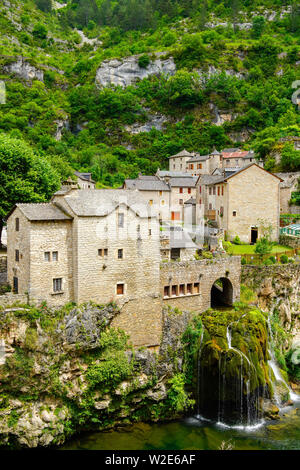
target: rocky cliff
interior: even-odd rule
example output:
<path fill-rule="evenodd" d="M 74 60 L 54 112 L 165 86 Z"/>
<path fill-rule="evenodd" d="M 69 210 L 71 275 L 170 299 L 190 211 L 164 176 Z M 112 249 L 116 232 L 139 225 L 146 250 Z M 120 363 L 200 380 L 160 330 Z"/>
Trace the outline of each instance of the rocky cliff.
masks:
<path fill-rule="evenodd" d="M 110 327 L 110 322 L 119 313 L 115 305 L 109 305 L 104 307 L 89 304 L 81 307 L 68 306 L 60 311 L 49 310 L 46 306 L 7 308 L 0 313 L 0 445 L 35 447 L 61 444 L 76 431 L 92 429 L 97 430 L 142 420 L 155 420 L 175 417 L 190 403 L 184 390 L 184 380 L 182 375 L 183 359 L 183 348 L 180 338 L 188 323 L 191 314 L 164 311 L 164 333 L 159 354 L 143 348 L 136 350 L 132 349 L 124 332 Z"/>

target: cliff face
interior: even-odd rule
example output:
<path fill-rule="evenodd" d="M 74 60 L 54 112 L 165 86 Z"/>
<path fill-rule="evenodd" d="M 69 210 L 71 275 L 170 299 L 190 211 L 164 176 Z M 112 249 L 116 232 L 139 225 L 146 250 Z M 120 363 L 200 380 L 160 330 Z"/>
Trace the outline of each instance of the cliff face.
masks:
<path fill-rule="evenodd" d="M 189 314 L 164 313 L 164 332 L 159 355 L 146 349 L 133 350 L 128 343 L 125 333 L 110 327 L 110 322 L 119 313 L 115 305 L 101 306 L 88 304 L 80 307 L 69 306 L 59 311 L 49 310 L 45 305 L 38 308 L 26 306 L 6 309 L 0 312 L 0 445 L 12 445 L 30 447 L 56 445 L 62 443 L 76 431 L 92 429 L 96 430 L 136 421 L 166 419 L 174 417 L 181 412 L 189 401 L 185 393 L 182 373 L 183 351 L 180 338 L 190 318 Z"/>
<path fill-rule="evenodd" d="M 277 315 L 286 332 L 291 333 L 293 337 L 293 344 L 300 344 L 300 299 L 299 295 L 300 283 L 300 264 L 287 264 L 289 265 L 267 266 L 242 266 L 242 277 L 241 282 L 257 293 L 259 307 L 266 312 Z"/>

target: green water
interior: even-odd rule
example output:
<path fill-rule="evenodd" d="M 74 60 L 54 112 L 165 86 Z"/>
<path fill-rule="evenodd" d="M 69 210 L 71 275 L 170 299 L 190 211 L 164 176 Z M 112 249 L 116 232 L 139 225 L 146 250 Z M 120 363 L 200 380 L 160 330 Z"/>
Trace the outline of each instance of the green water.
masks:
<path fill-rule="evenodd" d="M 282 410 L 280 420 L 269 421 L 257 429 L 247 430 L 229 429 L 192 418 L 188 418 L 180 421 L 156 424 L 141 423 L 109 431 L 84 434 L 70 441 L 60 449 L 67 450 L 218 450 L 222 445 L 229 446 L 236 450 L 300 450 L 300 402 L 295 407 Z"/>

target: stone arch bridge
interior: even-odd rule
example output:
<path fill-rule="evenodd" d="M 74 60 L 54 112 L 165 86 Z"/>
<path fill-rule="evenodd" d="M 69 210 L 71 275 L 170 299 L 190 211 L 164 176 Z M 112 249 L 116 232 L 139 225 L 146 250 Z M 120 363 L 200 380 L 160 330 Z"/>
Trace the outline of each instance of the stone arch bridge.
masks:
<path fill-rule="evenodd" d="M 161 295 L 164 304 L 184 310 L 189 310 L 202 312 L 211 307 L 226 306 L 230 306 L 235 302 L 240 300 L 240 290 L 241 264 L 240 257 L 228 257 L 219 259 L 179 262 L 161 263 L 160 273 Z"/>

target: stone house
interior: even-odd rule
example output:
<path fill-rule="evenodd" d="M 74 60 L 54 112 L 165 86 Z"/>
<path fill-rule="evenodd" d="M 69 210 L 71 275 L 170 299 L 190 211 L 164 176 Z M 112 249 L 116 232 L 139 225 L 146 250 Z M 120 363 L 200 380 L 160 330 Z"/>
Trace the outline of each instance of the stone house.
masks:
<path fill-rule="evenodd" d="M 195 154 L 189 152 L 184 149 L 184 150 L 173 156 L 169 157 L 169 170 L 171 171 L 182 172 L 186 172 L 187 168 L 187 163 L 191 158 L 195 156 Z"/>
<path fill-rule="evenodd" d="M 241 241 L 248 243 L 255 243 L 258 237 L 262 235 L 259 226 L 259 220 L 265 220 L 274 227 L 273 236 L 274 241 L 278 239 L 279 229 L 279 218 L 280 210 L 279 187 L 281 179 L 263 169 L 255 163 L 253 163 L 228 176 L 221 177 L 208 175 L 199 178 L 197 184 L 197 204 L 203 203 L 205 216 L 216 222 L 217 226 L 225 232 L 231 241 L 236 235 L 240 237 Z"/>
<path fill-rule="evenodd" d="M 135 346 L 159 347 L 162 330 L 162 311 L 164 304 L 195 311 L 204 311 L 214 302 L 215 282 L 219 280 L 223 288 L 218 287 L 218 299 L 221 291 L 225 303 L 230 304 L 239 299 L 240 279 L 240 258 L 232 258 L 209 260 L 192 260 L 197 246 L 186 232 L 181 231 L 180 237 L 171 229 L 164 248 L 170 262 L 161 263 L 163 245 L 160 239 L 161 235 L 158 218 L 152 207 L 145 203 L 139 191 L 125 190 L 80 190 L 75 185 L 56 192 L 50 203 L 38 204 L 17 204 L 10 213 L 7 220 L 8 236 L 7 269 L 9 282 L 13 287 L 13 291 L 21 295 L 27 295 L 30 302 L 46 302 L 51 307 L 58 307 L 72 301 L 80 304 L 91 301 L 100 304 L 115 302 L 119 307 L 119 312 L 112 322 L 112 326 L 122 328 L 130 337 Z"/>
<path fill-rule="evenodd" d="M 96 184 L 94 180 L 92 180 L 92 176 L 91 173 L 81 173 L 77 171 L 75 171 L 74 174 L 77 178 L 77 183 L 80 189 L 95 189 Z"/>
<path fill-rule="evenodd" d="M 276 173 L 277 176 L 283 180 L 280 184 L 280 214 L 292 213 L 296 212 L 293 208 L 292 210 L 289 203 L 292 196 L 292 192 L 297 191 L 298 186 L 298 182 L 300 178 L 300 172 L 292 172 L 288 173 Z"/>
<path fill-rule="evenodd" d="M 171 189 L 169 185 L 163 180 L 157 176 L 146 176 L 139 174 L 138 178 L 134 179 L 126 179 L 123 185 L 123 189 L 138 191 L 147 205 L 151 206 L 158 214 L 160 222 L 169 220 L 170 216 L 170 197 Z"/>

